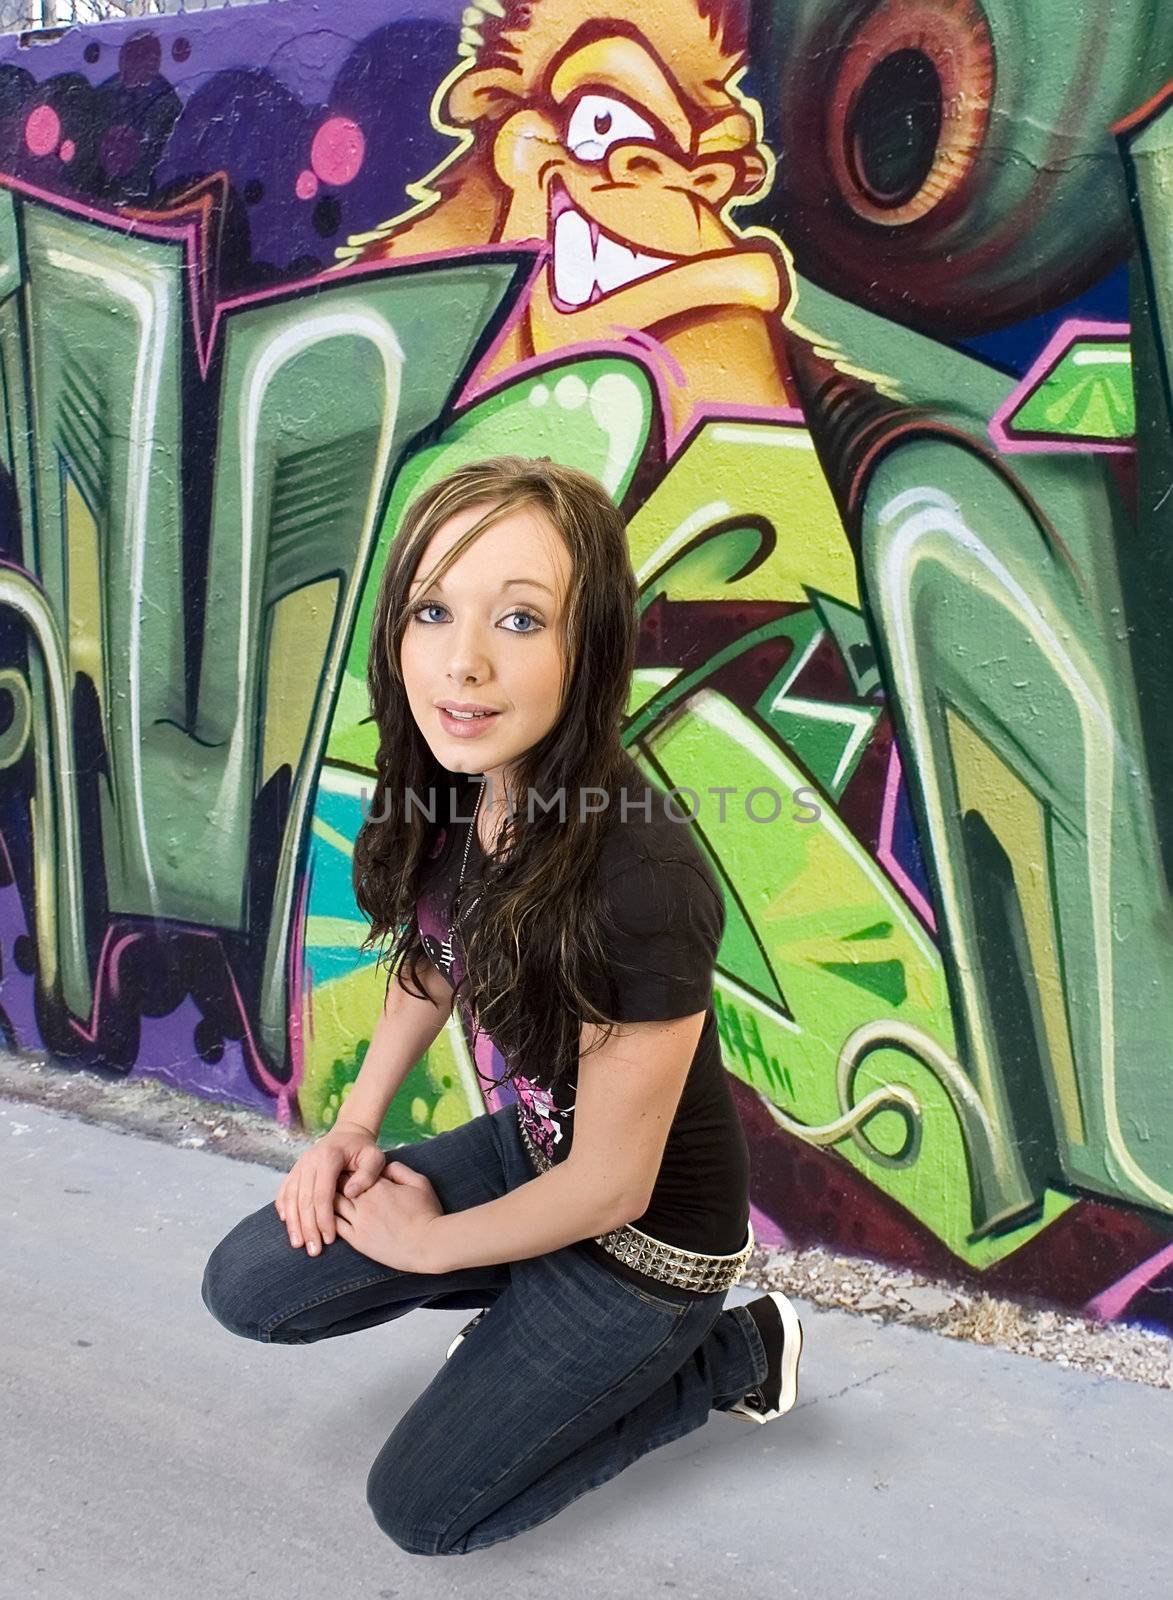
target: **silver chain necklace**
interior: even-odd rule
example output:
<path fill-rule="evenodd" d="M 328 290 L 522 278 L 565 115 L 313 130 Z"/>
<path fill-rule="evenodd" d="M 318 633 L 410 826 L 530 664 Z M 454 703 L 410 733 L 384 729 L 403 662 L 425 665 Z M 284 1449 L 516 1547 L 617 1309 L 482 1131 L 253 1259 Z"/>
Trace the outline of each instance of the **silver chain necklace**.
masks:
<path fill-rule="evenodd" d="M 486 785 L 482 783 L 467 834 L 455 898 L 464 884 L 473 833 L 475 829 L 480 805 Z M 441 945 L 443 964 L 450 969 L 454 956 L 455 927 L 450 919 L 448 932 Z"/>

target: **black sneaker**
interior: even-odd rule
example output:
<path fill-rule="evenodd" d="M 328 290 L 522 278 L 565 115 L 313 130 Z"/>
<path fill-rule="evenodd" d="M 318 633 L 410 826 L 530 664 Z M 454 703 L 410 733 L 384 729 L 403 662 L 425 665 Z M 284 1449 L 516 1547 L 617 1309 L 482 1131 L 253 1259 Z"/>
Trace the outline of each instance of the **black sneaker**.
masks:
<path fill-rule="evenodd" d="M 451 1342 L 446 1350 L 445 1359 L 449 1359 L 463 1339 L 480 1323 L 487 1314 L 487 1307 L 476 1314 L 462 1329 Z"/>
<path fill-rule="evenodd" d="M 755 1423 L 766 1423 L 793 1408 L 798 1396 L 797 1376 L 803 1341 L 802 1327 L 793 1304 L 781 1291 L 773 1291 L 745 1304 L 762 1336 L 768 1359 L 767 1373 L 763 1382 L 728 1409 L 733 1414 Z"/>

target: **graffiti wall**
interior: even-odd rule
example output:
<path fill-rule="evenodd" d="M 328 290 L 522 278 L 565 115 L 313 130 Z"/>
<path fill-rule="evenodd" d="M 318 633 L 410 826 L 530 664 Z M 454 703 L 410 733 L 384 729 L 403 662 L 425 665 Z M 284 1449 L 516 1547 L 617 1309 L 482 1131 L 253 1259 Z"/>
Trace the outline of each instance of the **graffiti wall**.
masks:
<path fill-rule="evenodd" d="M 319 1130 L 331 1124 L 360 1066 L 383 989 L 351 894 L 350 853 L 374 770 L 365 671 L 374 588 L 403 505 L 421 486 L 469 458 L 506 451 L 554 456 L 598 475 L 625 511 L 641 594 L 641 648 L 624 737 L 649 776 L 702 798 L 693 826 L 727 897 L 716 1004 L 724 1054 L 752 1150 L 754 1220 L 763 1243 L 817 1244 L 1173 1332 L 1173 725 L 1164 702 L 1173 678 L 1173 10 L 1155 0 L 353 0 L 346 6 L 286 3 L 70 31 L 50 44 L 0 46 L 0 1019 L 8 1047 L 175 1086 Z M 388 1111 L 385 1142 L 423 1137 L 485 1110 L 469 1043 L 454 1020 Z"/>

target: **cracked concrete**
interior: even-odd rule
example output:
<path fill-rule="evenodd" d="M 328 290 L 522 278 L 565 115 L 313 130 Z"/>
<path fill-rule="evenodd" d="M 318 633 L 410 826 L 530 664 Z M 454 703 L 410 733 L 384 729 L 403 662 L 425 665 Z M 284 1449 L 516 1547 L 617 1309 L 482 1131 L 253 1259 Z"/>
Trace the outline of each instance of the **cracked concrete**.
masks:
<path fill-rule="evenodd" d="M 875 1372 L 846 1385 L 839 1389 L 822 1397 L 817 1396 L 809 1400 L 797 1402 L 794 1410 L 819 1403 L 819 1399 L 830 1400 L 840 1398 L 853 1390 L 871 1383 L 895 1370 L 894 1366 L 890 1365 L 879 1369 Z"/>

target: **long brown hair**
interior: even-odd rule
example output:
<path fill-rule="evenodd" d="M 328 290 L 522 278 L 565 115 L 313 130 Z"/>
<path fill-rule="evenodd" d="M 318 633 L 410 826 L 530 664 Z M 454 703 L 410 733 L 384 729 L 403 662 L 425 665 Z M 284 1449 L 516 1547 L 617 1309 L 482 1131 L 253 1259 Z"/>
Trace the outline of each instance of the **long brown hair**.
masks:
<path fill-rule="evenodd" d="M 638 638 L 638 592 L 621 515 L 601 484 L 586 473 L 542 459 L 507 456 L 460 467 L 419 495 L 407 509 L 382 574 L 373 617 L 367 677 L 372 711 L 379 733 L 375 792 L 353 850 L 355 900 L 372 923 L 361 949 L 385 944 L 381 956 L 407 993 L 422 994 L 415 966 L 425 953 L 415 906 L 434 825 L 408 792 L 422 798 L 453 793 L 456 779 L 435 759 L 410 710 L 400 668 L 400 642 L 412 608 L 407 595 L 423 552 L 437 529 L 457 512 L 482 506 L 483 514 L 433 567 L 423 586 L 436 581 L 487 527 L 519 507 L 539 508 L 565 541 L 574 567 L 562 614 L 562 711 L 550 732 L 510 765 L 515 795 L 543 797 L 540 805 L 517 804 L 505 817 L 493 857 L 486 860 L 471 928 L 462 927 L 460 899 L 467 902 L 471 885 L 465 884 L 452 915 L 463 936 L 466 969 L 456 996 L 505 1057 L 508 1075 L 518 1068 L 552 1083 L 578 1059 L 580 1020 L 604 1024 L 595 1047 L 609 1035 L 604 1018 L 583 992 L 586 974 L 603 970 L 605 936 L 596 881 L 600 849 L 620 788 L 633 769 L 620 741 Z M 578 795 L 591 786 L 607 791 L 611 804 L 582 816 Z M 568 799 L 563 811 L 544 807 L 562 789 Z"/>

